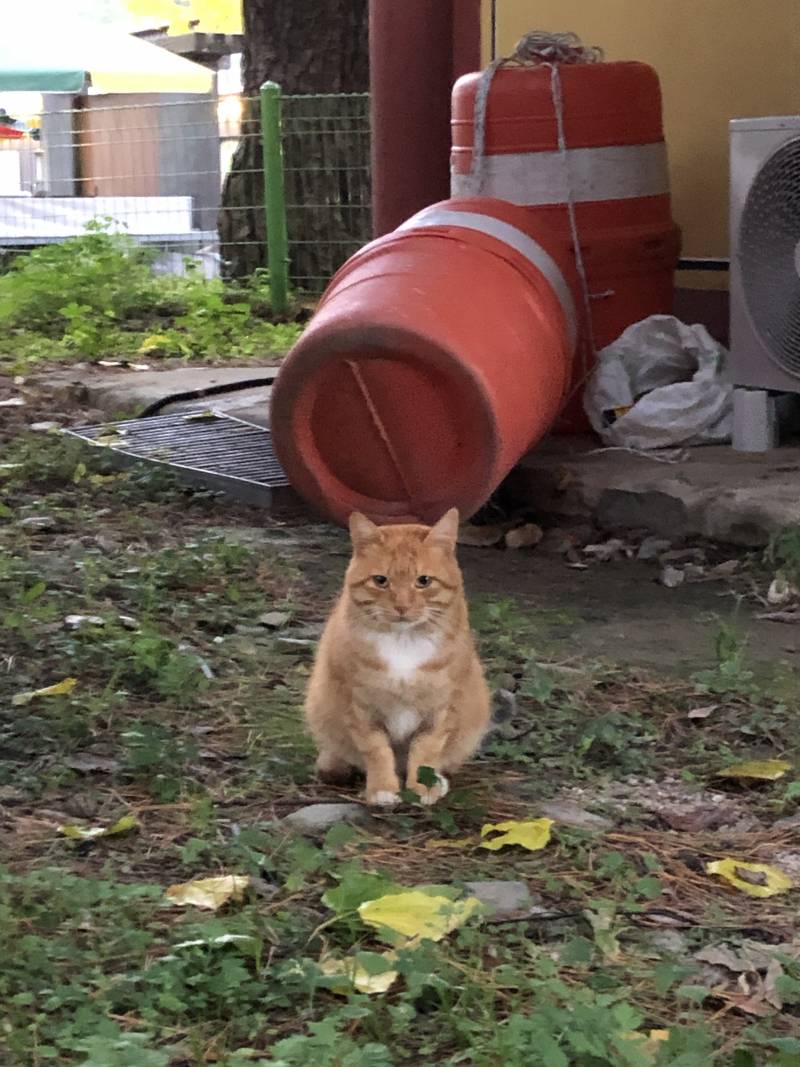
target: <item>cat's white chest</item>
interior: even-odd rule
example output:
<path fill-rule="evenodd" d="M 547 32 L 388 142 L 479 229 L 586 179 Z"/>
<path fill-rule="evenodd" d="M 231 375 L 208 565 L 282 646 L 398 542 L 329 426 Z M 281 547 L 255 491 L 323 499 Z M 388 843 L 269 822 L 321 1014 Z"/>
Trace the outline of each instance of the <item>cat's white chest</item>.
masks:
<path fill-rule="evenodd" d="M 385 666 L 387 672 L 392 679 L 398 681 L 408 681 L 414 676 L 415 672 L 433 659 L 438 651 L 439 643 L 436 638 L 411 632 L 401 633 L 374 634 L 373 641 L 378 655 Z"/>

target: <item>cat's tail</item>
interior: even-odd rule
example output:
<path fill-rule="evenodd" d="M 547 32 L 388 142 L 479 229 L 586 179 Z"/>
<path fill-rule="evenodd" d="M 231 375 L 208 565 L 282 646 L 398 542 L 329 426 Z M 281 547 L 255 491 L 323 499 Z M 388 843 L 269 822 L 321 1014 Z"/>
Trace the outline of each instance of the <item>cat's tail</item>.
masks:
<path fill-rule="evenodd" d="M 485 752 L 504 727 L 515 719 L 517 712 L 517 702 L 515 694 L 510 690 L 503 688 L 498 688 L 491 693 L 491 721 L 478 750 L 479 754 Z"/>

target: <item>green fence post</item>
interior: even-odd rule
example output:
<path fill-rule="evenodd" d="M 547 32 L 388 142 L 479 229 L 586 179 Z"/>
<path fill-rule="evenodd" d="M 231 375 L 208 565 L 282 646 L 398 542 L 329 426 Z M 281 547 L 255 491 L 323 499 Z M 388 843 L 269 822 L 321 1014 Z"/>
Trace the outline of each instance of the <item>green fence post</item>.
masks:
<path fill-rule="evenodd" d="M 267 247 L 272 309 L 275 315 L 284 315 L 288 306 L 288 244 L 281 131 L 281 86 L 274 82 L 268 81 L 262 85 L 260 93 L 264 181 L 264 200 L 267 236 Z"/>

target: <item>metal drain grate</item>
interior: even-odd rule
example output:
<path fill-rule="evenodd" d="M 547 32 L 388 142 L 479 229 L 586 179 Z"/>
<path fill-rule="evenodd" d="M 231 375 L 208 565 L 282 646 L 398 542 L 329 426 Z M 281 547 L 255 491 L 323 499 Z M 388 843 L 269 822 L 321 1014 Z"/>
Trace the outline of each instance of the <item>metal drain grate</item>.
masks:
<path fill-rule="evenodd" d="M 270 431 L 219 412 L 183 412 L 141 419 L 71 428 L 66 433 L 114 452 L 122 462 L 148 461 L 174 468 L 182 480 L 198 485 L 218 489 L 249 503 L 269 505 L 273 503 L 275 491 L 288 491 L 289 483 L 274 453 Z"/>

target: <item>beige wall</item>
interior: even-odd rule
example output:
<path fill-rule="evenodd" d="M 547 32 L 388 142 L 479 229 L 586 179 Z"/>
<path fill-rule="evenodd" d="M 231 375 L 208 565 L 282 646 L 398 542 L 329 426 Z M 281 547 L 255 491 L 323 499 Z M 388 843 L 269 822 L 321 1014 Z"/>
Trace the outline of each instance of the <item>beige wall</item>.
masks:
<path fill-rule="evenodd" d="M 497 0 L 498 55 L 508 55 L 523 32 L 532 29 L 575 31 L 585 43 L 601 45 L 608 59 L 638 59 L 654 65 L 661 78 L 675 215 L 684 235 L 684 254 L 694 256 L 728 255 L 728 119 L 735 117 L 800 113 L 800 0 Z M 484 0 L 484 57 L 489 61 L 489 0 Z"/>
<path fill-rule="evenodd" d="M 159 113 L 156 107 L 123 106 L 124 97 L 114 96 L 89 97 L 85 98 L 83 108 L 77 114 L 80 184 L 80 196 L 153 196 L 159 193 L 157 156 Z M 137 100 L 144 102 L 155 98 L 142 95 Z"/>

